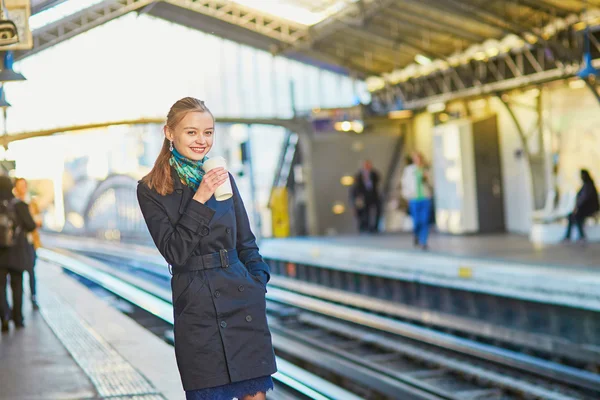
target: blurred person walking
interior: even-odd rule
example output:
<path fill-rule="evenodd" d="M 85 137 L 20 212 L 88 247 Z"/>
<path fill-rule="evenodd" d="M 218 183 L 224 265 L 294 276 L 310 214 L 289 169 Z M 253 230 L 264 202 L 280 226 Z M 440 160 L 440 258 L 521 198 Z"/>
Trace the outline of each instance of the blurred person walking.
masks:
<path fill-rule="evenodd" d="M 583 226 L 586 218 L 591 216 L 600 211 L 600 203 L 597 190 L 594 182 L 588 170 L 582 169 L 580 172 L 580 176 L 583 184 L 577 195 L 575 208 L 568 217 L 569 223 L 563 241 L 570 241 L 573 224 L 576 224 L 579 234 L 579 240 L 582 244 L 586 242 L 586 237 Z"/>
<path fill-rule="evenodd" d="M 276 363 L 266 316 L 266 285 L 270 278 L 269 268 L 261 256 L 242 199 L 232 176 L 223 168 L 215 168 L 205 173 L 202 168 L 213 145 L 215 120 L 203 101 L 187 97 L 176 102 L 170 109 L 164 129 L 165 138 L 163 147 L 151 172 L 139 182 L 137 193 L 139 204 L 151 235 L 158 249 L 172 269 L 173 276 L 171 281 L 174 316 L 175 354 L 187 400 L 209 399 L 214 400 L 265 400 L 267 391 L 273 388 L 272 374 L 276 372 Z M 229 178 L 233 191 L 233 197 L 223 201 L 217 201 L 213 193 Z"/>
<path fill-rule="evenodd" d="M 374 169 L 371 160 L 365 160 L 361 168 L 355 176 L 354 180 L 354 184 L 351 191 L 351 199 L 355 210 L 355 214 L 357 218 L 359 227 L 359 232 L 378 232 L 379 222 L 381 215 L 381 200 L 378 188 L 380 180 L 380 174 Z"/>
<path fill-rule="evenodd" d="M 27 270 L 29 277 L 30 293 L 32 306 L 34 310 L 39 310 L 39 305 L 37 299 L 37 288 L 35 270 L 35 266 L 37 259 L 37 250 L 41 245 L 39 231 L 36 229 L 28 234 L 27 237 L 29 243 L 33 261 L 30 268 Z M 37 227 L 41 227 L 41 220 L 40 211 L 36 201 L 30 198 L 28 187 L 28 182 L 23 178 L 17 178 L 15 181 L 14 193 L 15 197 L 28 204 L 30 213 L 36 223 Z"/>
<path fill-rule="evenodd" d="M 412 164 L 405 166 L 401 180 L 403 197 L 408 201 L 410 214 L 413 221 L 414 245 L 420 247 L 424 250 L 428 250 L 428 243 L 429 227 L 431 219 L 432 199 L 432 192 L 429 180 L 429 172 L 422 154 L 416 151 L 412 155 Z"/>
<path fill-rule="evenodd" d="M 16 198 L 13 193 L 13 184 L 10 178 L 6 176 L 0 176 L 0 310 L 1 330 L 6 333 L 9 329 L 9 321 L 12 319 L 18 329 L 25 326 L 22 310 L 23 296 L 23 272 L 31 268 L 33 261 L 31 247 L 27 239 L 27 233 L 32 231 L 36 228 L 36 224 L 31 215 L 27 204 Z M 7 297 L 7 283 L 9 274 L 12 294 L 12 313 L 10 309 Z"/>

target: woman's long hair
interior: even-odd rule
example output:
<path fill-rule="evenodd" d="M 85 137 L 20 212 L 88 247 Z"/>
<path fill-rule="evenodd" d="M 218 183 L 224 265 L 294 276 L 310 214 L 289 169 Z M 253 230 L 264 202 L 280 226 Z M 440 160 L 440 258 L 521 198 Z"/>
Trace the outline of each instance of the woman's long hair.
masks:
<path fill-rule="evenodd" d="M 594 183 L 588 170 L 586 169 L 582 169 L 580 172 L 581 178 L 584 183 Z"/>
<path fill-rule="evenodd" d="M 171 154 L 169 140 L 165 137 L 162 148 L 150 173 L 142 179 L 142 183 L 146 184 L 149 188 L 154 190 L 159 194 L 163 196 L 172 193 L 174 189 L 171 174 L 170 160 Z M 189 112 L 207 112 L 212 115 L 210 111 L 205 105 L 203 101 L 190 97 L 185 97 L 174 103 L 169 112 L 164 130 L 169 129 L 174 132 L 176 127 Z"/>

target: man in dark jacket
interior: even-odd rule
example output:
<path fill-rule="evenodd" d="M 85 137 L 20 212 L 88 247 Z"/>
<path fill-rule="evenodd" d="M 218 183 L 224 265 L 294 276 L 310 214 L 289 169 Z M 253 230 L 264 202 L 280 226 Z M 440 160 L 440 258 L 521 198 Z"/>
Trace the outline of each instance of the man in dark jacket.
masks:
<path fill-rule="evenodd" d="M 14 231 L 15 235 L 13 246 L 0 248 L 0 316 L 2 332 L 7 332 L 9 328 L 9 319 L 13 320 L 17 328 L 24 327 L 22 310 L 23 296 L 23 272 L 31 267 L 33 260 L 33 255 L 26 235 L 37 227 L 31 215 L 27 204 L 14 198 L 12 180 L 6 176 L 0 176 L 0 200 L 4 205 L 9 204 L 14 210 L 15 227 Z M 12 316 L 8 302 L 6 288 L 9 274 L 12 294 Z"/>
<path fill-rule="evenodd" d="M 575 210 L 569 215 L 569 222 L 565 236 L 564 241 L 568 241 L 570 240 L 573 223 L 577 226 L 579 234 L 579 240 L 585 242 L 586 237 L 584 231 L 583 226 L 585 219 L 597 213 L 600 209 L 600 203 L 597 190 L 588 170 L 582 169 L 580 172 L 583 185 L 577 195 Z"/>
<path fill-rule="evenodd" d="M 355 177 L 351 193 L 351 197 L 359 225 L 359 232 L 377 232 L 381 213 L 381 201 L 378 188 L 380 177 L 379 173 L 373 169 L 371 160 L 366 160 L 361 168 Z"/>

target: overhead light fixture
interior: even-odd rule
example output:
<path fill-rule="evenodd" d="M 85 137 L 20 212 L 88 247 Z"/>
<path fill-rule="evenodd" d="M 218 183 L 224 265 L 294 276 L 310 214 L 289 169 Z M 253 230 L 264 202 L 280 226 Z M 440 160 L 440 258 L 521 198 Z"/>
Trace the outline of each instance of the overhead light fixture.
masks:
<path fill-rule="evenodd" d="M 364 125 L 362 121 L 356 120 L 354 121 L 352 121 L 351 126 L 352 126 L 352 130 L 358 134 L 360 134 L 364 132 Z"/>
<path fill-rule="evenodd" d="M 446 107 L 445 103 L 441 102 L 437 103 L 433 103 L 428 105 L 427 107 L 427 111 L 432 114 L 441 112 L 445 110 L 447 108 Z"/>
<path fill-rule="evenodd" d="M 345 175 L 347 176 L 343 176 L 340 180 L 340 183 L 344 186 L 352 186 L 354 183 L 354 177 L 349 175 Z"/>
<path fill-rule="evenodd" d="M 337 215 L 340 215 L 344 213 L 345 211 L 345 206 L 343 203 L 339 202 L 338 202 L 334 204 L 332 208 L 332 212 Z"/>
<path fill-rule="evenodd" d="M 421 54 L 417 54 L 414 59 L 419 64 L 424 66 L 432 63 L 432 60 L 428 57 Z"/>
<path fill-rule="evenodd" d="M 334 125 L 334 129 L 337 131 L 349 132 L 353 131 L 357 133 L 358 134 L 362 133 L 364 130 L 364 126 L 363 122 L 358 120 L 353 120 L 355 121 L 346 121 L 336 122 Z"/>
<path fill-rule="evenodd" d="M 12 51 L 6 51 L 3 58 L 3 68 L 0 72 L 0 82 L 23 81 L 27 79 L 21 74 L 13 70 L 14 58 Z"/>
<path fill-rule="evenodd" d="M 569 81 L 569 87 L 572 89 L 581 89 L 585 87 L 586 85 L 585 81 L 581 79 L 574 79 Z"/>
<path fill-rule="evenodd" d="M 388 113 L 388 118 L 393 119 L 404 119 L 412 117 L 413 113 L 411 110 L 395 110 L 397 111 L 392 111 Z"/>
<path fill-rule="evenodd" d="M 489 48 L 485 50 L 485 54 L 486 53 L 488 57 L 494 57 L 498 55 L 499 53 L 500 52 L 498 48 L 492 47 L 494 48 Z"/>
<path fill-rule="evenodd" d="M 477 60 L 478 61 L 482 61 L 486 59 L 487 57 L 485 52 L 484 51 L 480 51 L 476 53 L 475 53 L 473 57 L 473 59 Z"/>

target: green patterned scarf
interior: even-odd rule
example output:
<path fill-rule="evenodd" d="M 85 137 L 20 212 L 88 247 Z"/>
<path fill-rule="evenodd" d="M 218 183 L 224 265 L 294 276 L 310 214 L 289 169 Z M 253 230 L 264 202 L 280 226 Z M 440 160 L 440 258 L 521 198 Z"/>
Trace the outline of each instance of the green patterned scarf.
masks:
<path fill-rule="evenodd" d="M 205 156 L 202 160 L 198 161 L 191 160 L 183 156 L 173 147 L 172 155 L 169 162 L 171 166 L 173 166 L 181 180 L 189 187 L 195 191 L 198 189 L 203 177 L 205 173 L 202 167 L 204 163 L 208 158 Z"/>

